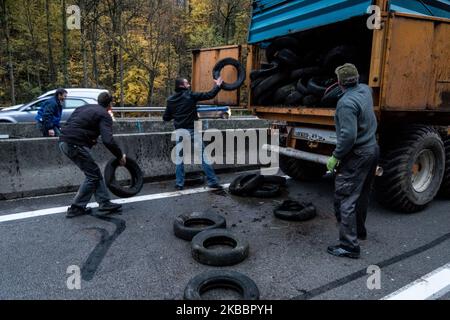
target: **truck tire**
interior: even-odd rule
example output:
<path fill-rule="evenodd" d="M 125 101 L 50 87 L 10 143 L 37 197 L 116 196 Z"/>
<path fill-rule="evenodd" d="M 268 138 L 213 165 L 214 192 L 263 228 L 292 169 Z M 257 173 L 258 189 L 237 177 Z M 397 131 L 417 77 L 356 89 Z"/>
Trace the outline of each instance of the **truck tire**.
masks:
<path fill-rule="evenodd" d="M 252 197 L 261 198 L 272 198 L 277 197 L 281 195 L 281 189 L 280 185 L 276 184 L 273 184 L 265 183 L 251 194 Z"/>
<path fill-rule="evenodd" d="M 296 91 L 291 92 L 286 98 L 284 102 L 286 106 L 297 106 L 301 104 L 303 97 L 303 95 L 299 92 L 295 90 Z"/>
<path fill-rule="evenodd" d="M 283 67 L 288 68 L 296 67 L 300 64 L 301 60 L 292 50 L 287 49 L 283 49 L 276 53 L 276 58 L 279 60 Z"/>
<path fill-rule="evenodd" d="M 445 171 L 443 180 L 440 189 L 440 194 L 441 196 L 446 198 L 450 198 L 450 136 L 448 136 L 443 138 L 444 142 L 445 152 Z"/>
<path fill-rule="evenodd" d="M 259 104 L 263 103 L 271 97 L 276 90 L 286 82 L 286 74 L 282 73 L 277 73 L 263 80 L 259 85 L 254 88 L 253 93 L 254 100 Z"/>
<path fill-rule="evenodd" d="M 444 175 L 445 165 L 445 156 L 444 145 L 438 132 L 430 126 L 412 125 L 411 127 L 400 132 L 396 141 L 387 146 L 381 159 L 380 164 L 384 171 L 383 176 L 376 179 L 376 192 L 378 201 L 384 205 L 394 210 L 401 212 L 410 213 L 417 212 L 425 208 L 434 198 L 438 192 Z"/>
<path fill-rule="evenodd" d="M 341 88 L 337 82 L 336 84 L 334 84 L 328 88 L 327 89 L 322 99 L 321 100 L 320 105 L 321 107 L 330 108 L 336 108 L 337 104 L 337 103 L 339 99 L 343 93 Z"/>
<path fill-rule="evenodd" d="M 322 165 L 290 157 L 285 156 L 280 154 L 279 163 L 280 169 L 286 174 L 295 180 L 300 181 L 313 181 L 318 179 L 322 177 L 326 172 L 326 166 Z"/>
<path fill-rule="evenodd" d="M 273 100 L 275 104 L 282 104 L 291 93 L 296 91 L 296 87 L 294 84 L 290 84 L 280 88 L 275 92 Z"/>
<path fill-rule="evenodd" d="M 250 74 L 250 79 L 253 81 L 260 78 L 264 78 L 272 75 L 278 72 L 279 70 L 279 64 L 278 60 L 274 60 L 270 65 L 270 67 L 265 69 L 257 70 L 253 70 Z"/>
<path fill-rule="evenodd" d="M 226 65 L 230 65 L 232 66 L 237 70 L 238 74 L 238 79 L 234 82 L 230 84 L 228 83 L 223 82 L 221 89 L 225 90 L 226 91 L 232 91 L 237 89 L 242 85 L 245 80 L 246 76 L 246 72 L 245 69 L 239 61 L 235 59 L 231 58 L 226 58 L 217 62 L 213 69 L 213 78 L 217 80 L 220 76 L 221 71 Z"/>
<path fill-rule="evenodd" d="M 209 290 L 217 288 L 231 288 L 240 293 L 243 300 L 259 300 L 259 291 L 255 282 L 246 276 L 238 272 L 229 270 L 211 270 L 200 274 L 191 279 L 185 289 L 184 294 L 184 299 L 189 300 L 202 300 L 202 295 Z"/>
<path fill-rule="evenodd" d="M 251 193 L 259 188 L 264 182 L 264 177 L 259 174 L 244 174 L 237 177 L 230 183 L 229 190 L 231 194 L 239 196 L 244 196 Z"/>
<path fill-rule="evenodd" d="M 119 164 L 119 160 L 115 158 L 110 160 L 105 167 L 104 174 L 105 181 L 106 185 L 111 192 L 115 195 L 119 197 L 124 198 L 132 197 L 139 193 L 143 187 L 144 179 L 143 173 L 137 163 L 131 158 L 127 157 L 125 167 L 129 172 L 131 176 L 131 187 L 125 187 L 121 186 L 115 178 L 115 172 Z"/>

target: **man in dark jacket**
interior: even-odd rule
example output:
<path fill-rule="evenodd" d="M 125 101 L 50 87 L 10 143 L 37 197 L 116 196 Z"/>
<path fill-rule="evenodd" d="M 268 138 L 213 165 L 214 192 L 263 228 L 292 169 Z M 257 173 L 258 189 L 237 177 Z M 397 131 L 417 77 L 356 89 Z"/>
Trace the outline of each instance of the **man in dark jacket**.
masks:
<path fill-rule="evenodd" d="M 62 115 L 62 111 L 64 102 L 67 96 L 67 91 L 61 88 L 56 90 L 54 97 L 47 100 L 44 104 L 39 110 L 35 118 L 37 122 L 38 127 L 41 131 L 44 137 L 49 137 L 59 136 L 61 131 L 60 124 L 61 119 Z"/>
<path fill-rule="evenodd" d="M 184 164 L 180 154 L 182 147 L 183 130 L 188 130 L 194 145 L 201 146 L 202 162 L 202 167 L 207 177 L 209 187 L 217 189 L 222 189 L 211 165 L 204 155 L 204 146 L 203 141 L 193 141 L 199 135 L 194 135 L 194 124 L 198 119 L 197 106 L 197 102 L 212 99 L 219 93 L 223 81 L 219 76 L 219 79 L 213 81 L 217 84 L 214 87 L 210 92 L 191 92 L 188 80 L 183 78 L 176 79 L 175 84 L 175 94 L 167 99 L 167 106 L 163 118 L 164 122 L 174 120 L 174 125 L 177 132 L 177 138 L 176 152 L 177 156 L 176 171 L 176 188 L 181 191 L 184 187 Z"/>
<path fill-rule="evenodd" d="M 67 213 L 68 218 L 90 213 L 91 210 L 86 208 L 93 193 L 99 205 L 99 211 L 113 212 L 120 209 L 122 205 L 112 203 L 108 192 L 100 169 L 90 154 L 90 150 L 97 142 L 98 136 L 101 135 L 103 143 L 116 158 L 120 160 L 121 165 L 126 165 L 126 157 L 114 140 L 112 131 L 113 121 L 108 111 L 112 108 L 113 102 L 113 98 L 109 92 L 102 92 L 98 98 L 98 105 L 87 105 L 76 109 L 72 114 L 63 128 L 60 138 L 59 146 L 62 152 L 78 166 L 84 173 L 86 177 L 79 189 L 72 204 Z"/>
<path fill-rule="evenodd" d="M 327 166 L 332 173 L 337 166 L 335 185 L 335 213 L 340 226 L 340 245 L 328 247 L 328 252 L 333 255 L 343 257 L 358 258 L 360 254 L 358 239 L 364 240 L 367 236 L 365 225 L 370 193 L 376 170 L 379 154 L 379 149 L 376 138 L 377 122 L 373 107 L 372 91 L 366 84 L 359 84 L 359 72 L 353 64 L 346 64 L 336 69 L 339 83 L 344 93 L 338 102 L 335 116 L 337 140 L 336 148 L 329 160 Z"/>

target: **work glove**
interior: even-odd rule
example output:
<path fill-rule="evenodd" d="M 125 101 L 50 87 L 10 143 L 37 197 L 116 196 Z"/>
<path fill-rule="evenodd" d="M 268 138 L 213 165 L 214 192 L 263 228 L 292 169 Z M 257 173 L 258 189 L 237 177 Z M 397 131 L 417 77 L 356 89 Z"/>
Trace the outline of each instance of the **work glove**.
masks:
<path fill-rule="evenodd" d="M 339 162 L 339 161 L 336 157 L 332 156 L 328 159 L 327 164 L 327 168 L 330 172 L 334 172 L 335 167 L 336 167 Z"/>

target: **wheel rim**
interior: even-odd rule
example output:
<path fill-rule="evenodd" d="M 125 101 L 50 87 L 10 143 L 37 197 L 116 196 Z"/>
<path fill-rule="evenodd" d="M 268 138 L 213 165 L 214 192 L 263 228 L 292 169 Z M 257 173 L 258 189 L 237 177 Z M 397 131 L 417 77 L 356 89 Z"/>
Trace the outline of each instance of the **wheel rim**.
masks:
<path fill-rule="evenodd" d="M 435 170 L 436 163 L 436 159 L 434 154 L 431 150 L 427 149 L 421 151 L 416 158 L 415 162 L 412 168 L 412 175 L 411 179 L 413 188 L 415 191 L 420 193 L 426 191 L 432 182 Z"/>

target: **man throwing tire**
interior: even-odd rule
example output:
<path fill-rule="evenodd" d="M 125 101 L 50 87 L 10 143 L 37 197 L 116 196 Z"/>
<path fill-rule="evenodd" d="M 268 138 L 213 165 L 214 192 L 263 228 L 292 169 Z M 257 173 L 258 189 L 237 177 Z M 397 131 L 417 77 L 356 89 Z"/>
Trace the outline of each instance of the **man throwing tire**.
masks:
<path fill-rule="evenodd" d="M 344 92 L 337 105 L 335 119 L 336 124 L 337 144 L 332 156 L 328 160 L 327 168 L 332 172 L 336 169 L 335 190 L 335 212 L 337 220 L 340 224 L 340 244 L 328 247 L 328 253 L 341 257 L 359 258 L 361 250 L 357 239 L 366 239 L 367 235 L 365 224 L 367 213 L 370 193 L 376 170 L 379 154 L 379 148 L 376 140 L 377 122 L 373 107 L 372 91 L 366 84 L 359 84 L 359 72 L 353 64 L 346 64 L 336 69 L 339 84 Z"/>
<path fill-rule="evenodd" d="M 208 187 L 216 189 L 222 189 L 215 174 L 214 170 L 205 155 L 203 141 L 193 141 L 199 135 L 194 135 L 194 124 L 198 119 L 197 106 L 197 102 L 212 99 L 219 93 L 223 81 L 220 76 L 215 82 L 214 88 L 208 92 L 191 92 L 190 85 L 187 79 L 181 78 L 175 80 L 175 94 L 167 99 L 167 106 L 163 118 L 164 121 L 170 121 L 173 119 L 176 132 L 176 157 L 176 189 L 181 191 L 184 187 L 184 165 L 181 153 L 183 143 L 182 140 L 184 130 L 188 130 L 195 147 L 201 148 L 202 167 L 207 177 Z"/>
<path fill-rule="evenodd" d="M 59 141 L 60 150 L 80 168 L 85 175 L 85 179 L 78 191 L 73 201 L 72 205 L 68 209 L 66 217 L 71 218 L 90 213 L 91 209 L 85 207 L 89 202 L 92 195 L 94 194 L 97 202 L 99 203 L 99 211 L 114 212 L 121 209 L 121 205 L 112 203 L 100 169 L 91 156 L 90 150 L 97 142 L 98 136 L 101 135 L 103 143 L 115 157 L 120 160 L 120 165 L 126 165 L 126 157 L 116 143 L 113 138 L 112 128 L 113 124 L 112 119 L 108 111 L 112 108 L 113 102 L 113 98 L 109 92 L 102 92 L 98 98 L 98 105 L 89 105 L 77 108 L 72 114 L 63 128 Z"/>

